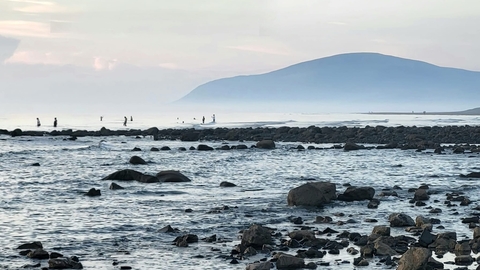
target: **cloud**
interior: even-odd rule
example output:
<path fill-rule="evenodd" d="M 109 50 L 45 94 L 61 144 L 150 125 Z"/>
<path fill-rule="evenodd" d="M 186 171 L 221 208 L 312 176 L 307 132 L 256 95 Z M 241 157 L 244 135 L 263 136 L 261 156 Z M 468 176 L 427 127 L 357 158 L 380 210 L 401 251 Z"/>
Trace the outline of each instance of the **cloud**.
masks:
<path fill-rule="evenodd" d="M 93 68 L 98 71 L 105 70 L 113 70 L 116 66 L 118 62 L 117 59 L 111 59 L 111 60 L 100 57 L 95 57 L 94 59 Z"/>
<path fill-rule="evenodd" d="M 19 44 L 19 40 L 10 38 L 5 38 L 7 37 L 0 36 L 0 63 L 3 63 L 13 55 L 17 48 Z"/>
<path fill-rule="evenodd" d="M 260 46 L 254 46 L 248 45 L 244 46 L 241 45 L 237 46 L 226 46 L 226 48 L 231 49 L 245 51 L 260 53 L 264 54 L 281 55 L 285 55 L 283 56 L 289 55 L 289 53 L 282 50 L 277 50 L 273 48 L 268 48 Z"/>
<path fill-rule="evenodd" d="M 4 35 L 18 37 L 40 37 L 47 38 L 52 36 L 50 29 L 50 24 L 30 21 L 16 20 L 7 20 L 3 21 L 0 21 L 0 35 Z"/>

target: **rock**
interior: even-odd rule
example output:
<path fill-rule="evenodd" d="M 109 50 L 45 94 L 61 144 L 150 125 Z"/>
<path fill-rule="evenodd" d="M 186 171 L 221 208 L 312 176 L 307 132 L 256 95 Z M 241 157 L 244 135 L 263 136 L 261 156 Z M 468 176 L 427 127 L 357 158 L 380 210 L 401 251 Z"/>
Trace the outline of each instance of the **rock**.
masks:
<path fill-rule="evenodd" d="M 57 258 L 51 259 L 48 261 L 49 269 L 83 269 L 83 267 L 76 257 L 73 257 L 69 258 Z"/>
<path fill-rule="evenodd" d="M 401 213 L 394 213 L 389 216 L 390 227 L 402 227 L 415 226 L 415 223 L 411 217 L 405 214 Z"/>
<path fill-rule="evenodd" d="M 257 263 L 254 263 L 247 265 L 246 270 L 270 270 L 273 266 L 273 264 L 269 261 L 265 262 Z"/>
<path fill-rule="evenodd" d="M 293 189 L 289 191 L 288 195 L 287 200 L 289 206 L 321 206 L 330 202 L 335 199 L 336 195 L 336 188 L 335 184 L 327 182 L 316 182 L 312 183 L 307 183 Z"/>
<path fill-rule="evenodd" d="M 119 185 L 114 182 L 112 182 L 109 187 L 110 190 L 118 190 L 123 189 L 125 188 Z"/>
<path fill-rule="evenodd" d="M 480 178 L 480 172 L 472 172 L 470 173 L 469 173 L 466 175 L 461 174 L 460 176 L 462 177 L 471 178 Z"/>
<path fill-rule="evenodd" d="M 374 193 L 375 195 L 375 190 L 371 187 L 359 187 L 351 186 L 347 188 L 343 194 L 339 194 L 337 199 L 343 201 L 356 201 L 369 200 L 373 199 Z"/>
<path fill-rule="evenodd" d="M 184 147 L 179 147 L 178 150 L 181 151 L 185 151 L 188 150 Z"/>
<path fill-rule="evenodd" d="M 40 163 L 36 162 L 38 163 L 34 163 L 30 165 L 36 167 L 41 165 L 40 164 Z"/>
<path fill-rule="evenodd" d="M 164 146 L 159 149 L 162 151 L 170 151 L 171 149 L 171 148 L 167 146 Z"/>
<path fill-rule="evenodd" d="M 231 150 L 232 148 L 228 145 L 222 145 L 220 148 L 220 150 Z"/>
<path fill-rule="evenodd" d="M 372 231 L 372 234 L 375 234 L 383 236 L 390 236 L 390 227 L 381 225 L 377 226 L 375 226 Z"/>
<path fill-rule="evenodd" d="M 430 233 L 430 230 L 426 229 L 425 228 L 422 232 L 422 233 L 419 238 L 418 242 L 421 247 L 427 247 L 434 242 L 435 238 L 435 236 Z"/>
<path fill-rule="evenodd" d="M 156 147 L 153 147 L 149 150 L 151 151 L 155 151 L 156 152 L 160 151 L 160 149 Z"/>
<path fill-rule="evenodd" d="M 56 252 L 51 252 L 50 255 L 50 259 L 56 259 L 54 258 L 65 257 L 61 254 Z"/>
<path fill-rule="evenodd" d="M 399 254 L 395 251 L 395 250 L 385 243 L 384 243 L 380 241 L 375 241 L 374 247 L 375 249 L 375 255 L 380 256 L 395 256 Z"/>
<path fill-rule="evenodd" d="M 235 187 L 236 185 L 232 183 L 225 181 L 224 181 L 220 183 L 220 187 Z"/>
<path fill-rule="evenodd" d="M 314 232 L 309 230 L 295 230 L 291 232 L 288 235 L 290 238 L 298 241 L 307 240 L 312 240 L 316 238 Z"/>
<path fill-rule="evenodd" d="M 264 140 L 257 142 L 256 147 L 262 149 L 274 149 L 276 147 L 274 141 L 272 140 Z"/>
<path fill-rule="evenodd" d="M 15 137 L 24 135 L 23 134 L 23 131 L 21 129 L 17 128 L 18 129 L 14 129 L 11 133 L 11 135 L 10 133 L 11 137 Z"/>
<path fill-rule="evenodd" d="M 101 196 L 101 191 L 98 189 L 92 188 L 84 195 L 92 197 L 98 196 Z"/>
<path fill-rule="evenodd" d="M 246 247 L 252 246 L 256 248 L 261 248 L 264 244 L 268 244 L 267 245 L 272 243 L 271 230 L 255 224 L 256 225 L 252 225 L 249 229 L 245 230 L 244 231 L 242 237 L 241 244 Z"/>
<path fill-rule="evenodd" d="M 244 150 L 249 148 L 245 145 L 243 144 L 242 144 L 238 145 L 236 147 L 237 150 Z"/>
<path fill-rule="evenodd" d="M 347 247 L 347 253 L 351 255 L 356 255 L 360 252 L 358 250 L 353 247 L 349 247 L 348 249 Z"/>
<path fill-rule="evenodd" d="M 129 163 L 133 164 L 134 165 L 144 165 L 148 163 L 140 157 L 138 156 L 132 156 L 129 161 Z"/>
<path fill-rule="evenodd" d="M 380 200 L 373 198 L 375 199 L 371 199 L 367 205 L 367 208 L 371 209 L 375 209 L 378 208 L 379 204 L 380 204 Z"/>
<path fill-rule="evenodd" d="M 476 239 L 480 237 L 480 227 L 475 227 L 473 231 L 473 239 Z"/>
<path fill-rule="evenodd" d="M 455 257 L 455 264 L 458 265 L 471 265 L 474 261 L 474 259 L 470 256 L 472 255 L 460 255 Z"/>
<path fill-rule="evenodd" d="M 166 226 L 158 230 L 159 233 L 168 233 L 177 232 L 180 230 L 176 229 L 175 229 L 169 225 Z"/>
<path fill-rule="evenodd" d="M 156 174 L 156 178 L 160 181 L 158 182 L 191 182 L 191 180 L 187 177 L 178 171 L 172 170 L 165 170 L 167 171 L 162 171 Z"/>
<path fill-rule="evenodd" d="M 472 251 L 470 247 L 469 242 L 464 242 L 462 243 L 457 243 L 455 246 L 455 255 L 459 256 L 462 255 L 469 255 L 471 252 Z"/>
<path fill-rule="evenodd" d="M 43 247 L 42 243 L 40 241 L 36 241 L 34 242 L 23 244 L 17 247 L 17 249 L 42 249 Z"/>
<path fill-rule="evenodd" d="M 403 254 L 399 261 L 398 265 L 397 270 L 417 270 L 426 269 L 426 266 L 428 262 L 431 257 L 432 253 L 429 249 L 425 248 L 417 247 L 413 247 Z"/>
<path fill-rule="evenodd" d="M 417 201 L 425 201 L 429 199 L 429 195 L 427 194 L 427 190 L 425 189 L 417 189 L 414 194 L 414 200 Z"/>
<path fill-rule="evenodd" d="M 358 145 L 354 143 L 349 142 L 347 143 L 343 146 L 344 151 L 346 151 L 359 150 L 364 148 L 364 146 Z"/>
<path fill-rule="evenodd" d="M 28 253 L 27 255 L 29 258 L 38 259 L 49 259 L 50 256 L 48 252 L 41 248 L 38 248 Z"/>
<path fill-rule="evenodd" d="M 197 150 L 200 151 L 211 151 L 215 149 L 207 145 L 201 144 L 197 146 Z"/>
<path fill-rule="evenodd" d="M 304 259 L 300 258 L 290 255 L 285 254 L 281 254 L 278 258 L 276 262 L 276 265 L 277 269 L 301 269 L 305 267 L 305 264 Z"/>
<path fill-rule="evenodd" d="M 140 148 L 136 147 L 135 147 L 131 150 L 134 151 L 142 151 Z"/>
<path fill-rule="evenodd" d="M 126 170 L 120 170 L 105 177 L 101 180 L 118 180 L 123 181 L 136 180 L 138 181 L 143 175 L 144 174 L 137 171 L 129 169 L 124 169 Z"/>
<path fill-rule="evenodd" d="M 175 238 L 173 242 L 175 242 L 176 246 L 181 247 L 187 247 L 189 243 L 194 243 L 198 242 L 198 236 L 193 234 L 186 234 L 188 235 L 179 236 Z"/>

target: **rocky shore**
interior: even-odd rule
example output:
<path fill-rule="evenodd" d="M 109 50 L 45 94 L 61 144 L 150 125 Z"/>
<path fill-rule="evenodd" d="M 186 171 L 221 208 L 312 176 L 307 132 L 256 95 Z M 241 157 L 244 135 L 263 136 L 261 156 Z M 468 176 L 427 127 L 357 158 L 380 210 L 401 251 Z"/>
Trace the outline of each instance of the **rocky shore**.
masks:
<path fill-rule="evenodd" d="M 306 128 L 292 127 L 266 128 L 223 128 L 201 129 L 159 129 L 155 127 L 144 130 L 135 129 L 125 130 L 111 130 L 104 127 L 97 131 L 77 130 L 55 130 L 50 132 L 40 131 L 24 131 L 17 129 L 11 131 L 0 129 L 0 134 L 15 136 L 68 136 L 72 139 L 88 136 L 150 136 L 155 140 L 207 141 L 223 140 L 230 141 L 258 141 L 267 139 L 284 142 L 323 143 L 344 143 L 348 142 L 372 144 L 385 144 L 392 148 L 423 148 L 434 149 L 442 143 L 451 144 L 480 144 L 480 127 L 474 126 L 435 126 L 431 127 L 401 126 L 396 127 L 374 126 L 367 126 L 362 128 L 336 127 L 323 127 L 311 126 Z"/>

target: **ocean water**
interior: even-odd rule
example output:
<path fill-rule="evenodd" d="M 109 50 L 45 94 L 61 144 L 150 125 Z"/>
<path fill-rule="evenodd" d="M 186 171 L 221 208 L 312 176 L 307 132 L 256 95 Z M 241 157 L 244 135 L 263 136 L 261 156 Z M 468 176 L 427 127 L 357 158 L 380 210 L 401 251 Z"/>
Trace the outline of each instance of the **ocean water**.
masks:
<path fill-rule="evenodd" d="M 239 261 L 236 265 L 230 263 L 229 253 L 240 240 L 240 231 L 255 223 L 274 228 L 283 235 L 300 227 L 289 221 L 291 217 L 302 217 L 304 224 L 321 231 L 329 227 L 340 232 L 345 230 L 369 235 L 375 225 L 388 225 L 388 214 L 395 212 L 404 212 L 414 218 L 418 215 L 439 218 L 444 229 L 434 226 L 433 233 L 456 231 L 458 240 L 471 239 L 474 233 L 460 219 L 472 215 L 480 197 L 477 180 L 458 177 L 472 171 L 480 171 L 479 156 L 475 154 L 456 155 L 449 152 L 444 155 L 434 155 L 431 151 L 417 152 L 410 150 L 366 150 L 347 152 L 337 149 L 310 150 L 300 151 L 292 149 L 297 143 L 278 143 L 275 150 L 254 149 L 204 152 L 196 151 L 179 151 L 178 147 L 196 146 L 201 142 L 217 148 L 226 143 L 236 146 L 239 142 L 209 141 L 205 142 L 154 141 L 149 138 L 119 137 L 82 137 L 75 141 L 68 141 L 61 137 L 18 137 L 0 136 L 0 232 L 0 269 L 15 269 L 38 262 L 19 255 L 16 247 L 26 242 L 41 241 L 48 252 L 55 251 L 68 256 L 78 256 L 85 269 L 117 269 L 121 266 L 130 266 L 135 269 L 245 269 L 247 264 L 263 258 L 271 259 L 271 254 L 262 253 Z M 180 124 L 174 115 L 164 116 L 134 116 L 134 121 L 128 123 L 127 128 L 169 127 L 278 126 L 341 125 L 352 126 L 375 125 L 478 125 L 479 117 L 418 115 L 308 114 L 216 115 L 216 124 L 201 125 L 190 116 L 178 114 Z M 310 181 L 329 181 L 337 184 L 337 192 L 344 192 L 344 184 L 374 187 L 381 203 L 378 209 L 367 209 L 367 202 L 336 202 L 321 209 L 311 209 L 287 206 L 286 201 L 288 190 Z M 109 190 L 110 181 L 100 179 L 120 169 L 131 169 L 150 174 L 165 170 L 179 170 L 193 181 L 188 183 L 146 183 L 114 181 L 126 189 L 120 190 Z M 59 117 L 59 128 L 96 130 L 103 126 L 112 129 L 121 129 L 123 116 L 115 117 L 106 115 L 102 122 L 94 116 Z M 330 266 L 318 269 L 353 269 L 353 257 L 343 250 L 340 254 L 305 261 L 329 262 Z M 432 194 L 426 207 L 414 207 L 408 201 L 414 196 L 406 190 L 428 183 Z M 200 239 L 215 234 L 218 241 L 213 243 L 199 242 L 182 249 L 171 244 L 175 237 L 188 233 L 197 234 Z M 11 129 L 15 127 L 36 130 L 35 118 L 3 117 L 0 128 Z M 463 192 L 474 202 L 469 206 L 445 207 L 444 203 L 448 192 Z M 399 185 L 398 197 L 379 197 L 380 191 Z M 148 165 L 131 165 L 128 161 L 135 154 L 148 161 Z M 316 216 L 332 216 L 333 224 L 314 224 Z M 83 194 L 91 188 L 99 188 L 103 194 L 99 197 L 88 197 Z M 181 233 L 161 233 L 157 231 L 167 225 L 180 229 Z M 377 265 L 378 258 L 372 258 L 367 269 L 385 269 L 385 265 Z M 223 180 L 235 183 L 237 187 L 222 189 L 219 185 Z M 151 152 L 151 147 L 170 146 L 171 151 Z M 392 235 L 409 234 L 401 228 L 392 228 Z M 431 214 L 428 207 L 441 208 L 443 213 Z M 447 254 L 441 261 L 453 261 L 454 254 Z M 332 144 L 311 144 L 319 148 L 330 148 Z M 352 218 L 357 223 L 335 224 Z M 318 236 L 335 240 L 336 234 Z M 378 219 L 377 223 L 364 222 L 368 218 Z M 142 148 L 142 152 L 131 152 L 134 147 Z M 350 264 L 339 264 L 338 260 L 348 260 Z M 46 130 L 52 129 L 45 124 L 39 128 Z M 455 265 L 445 265 L 445 269 L 454 269 Z M 242 142 L 249 146 L 257 142 Z M 287 253 L 295 254 L 297 250 L 293 249 Z M 41 261 L 42 267 L 47 265 L 47 261 Z M 468 269 L 475 269 L 476 262 Z M 39 167 L 30 165 L 39 162 Z"/>

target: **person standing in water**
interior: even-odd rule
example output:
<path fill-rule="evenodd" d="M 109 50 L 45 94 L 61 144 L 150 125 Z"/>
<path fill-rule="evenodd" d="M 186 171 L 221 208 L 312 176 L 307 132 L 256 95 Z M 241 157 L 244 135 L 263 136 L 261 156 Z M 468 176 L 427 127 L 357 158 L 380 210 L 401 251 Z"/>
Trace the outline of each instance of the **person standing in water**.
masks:
<path fill-rule="evenodd" d="M 212 117 L 212 122 L 215 123 L 215 114 L 213 114 Z"/>
<path fill-rule="evenodd" d="M 100 116 L 100 121 L 103 121 L 103 116 Z"/>
<path fill-rule="evenodd" d="M 205 122 L 205 116 L 203 116 L 202 120 L 202 124 L 206 123 Z"/>
<path fill-rule="evenodd" d="M 126 116 L 124 116 L 124 121 L 123 125 L 126 126 L 127 126 L 127 120 L 128 120 Z"/>
<path fill-rule="evenodd" d="M 130 119 L 130 121 L 133 121 L 133 116 L 131 116 Z"/>
<path fill-rule="evenodd" d="M 39 118 L 36 118 L 37 122 L 37 127 L 40 127 L 41 125 Z"/>
<path fill-rule="evenodd" d="M 54 119 L 53 126 L 56 127 L 57 127 L 57 118 L 55 117 Z"/>

